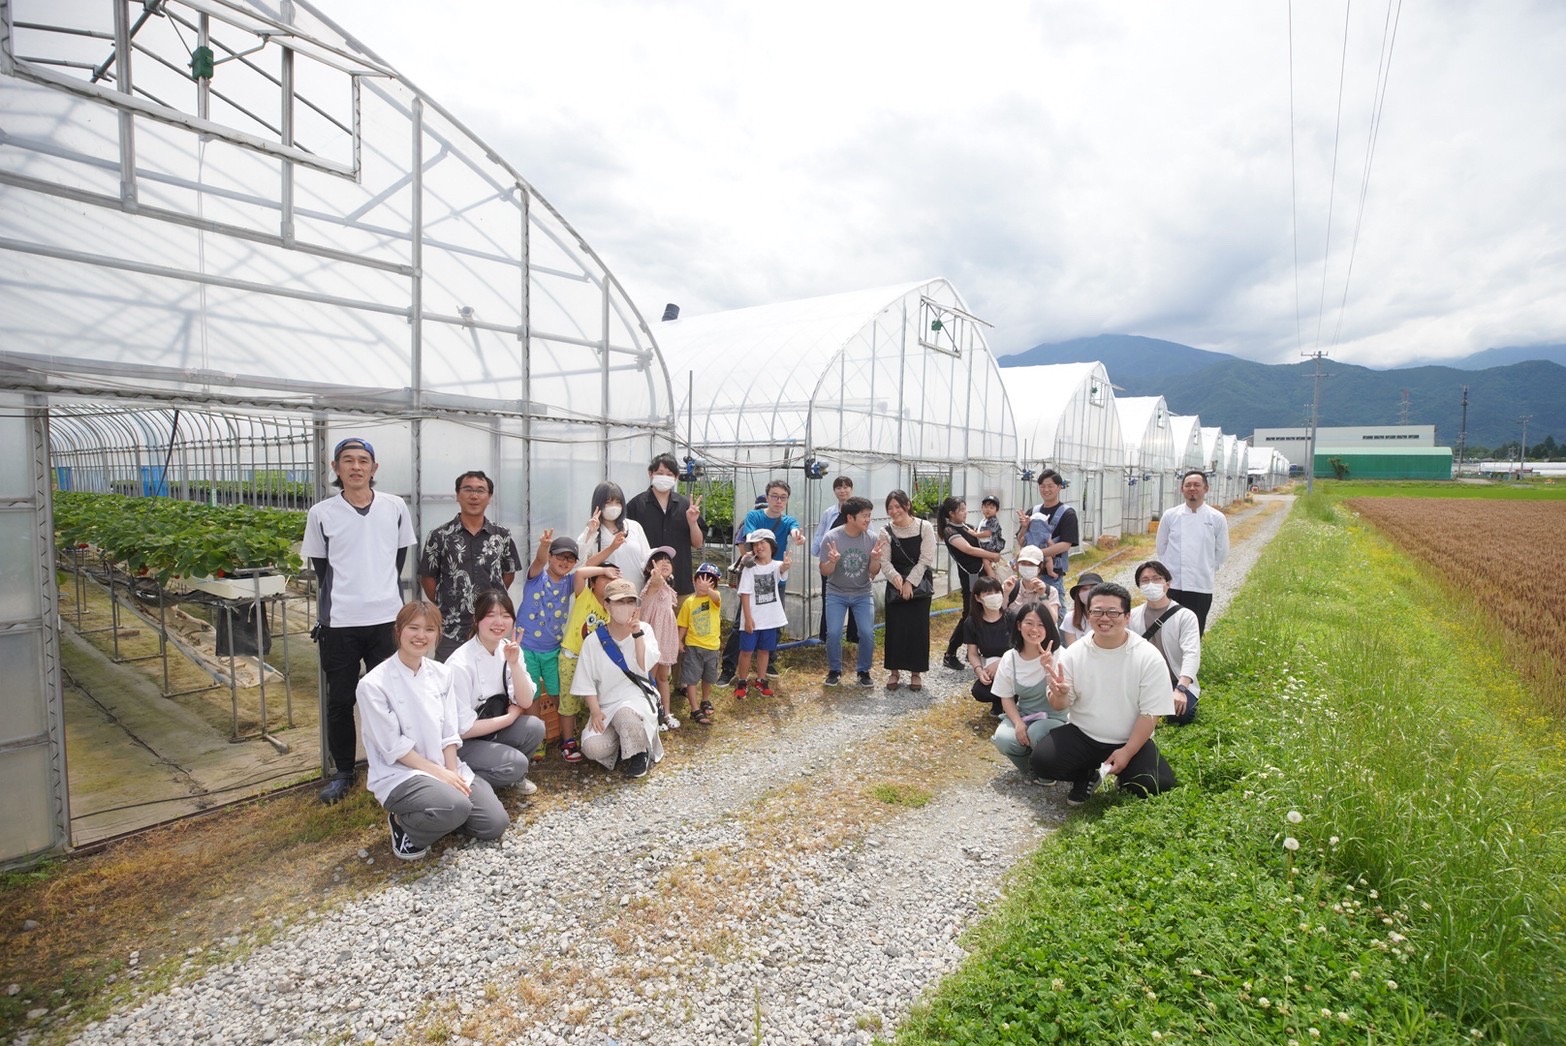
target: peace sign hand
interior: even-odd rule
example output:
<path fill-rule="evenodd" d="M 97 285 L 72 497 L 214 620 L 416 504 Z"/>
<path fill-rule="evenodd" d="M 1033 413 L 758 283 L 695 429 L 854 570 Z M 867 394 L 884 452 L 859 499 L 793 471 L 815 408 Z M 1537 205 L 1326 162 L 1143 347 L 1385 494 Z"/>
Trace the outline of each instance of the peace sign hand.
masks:
<path fill-rule="evenodd" d="M 842 557 L 837 548 L 834 540 L 828 539 L 823 546 L 823 558 L 830 562 L 835 563 Z"/>
<path fill-rule="evenodd" d="M 691 502 L 686 511 L 686 515 L 689 523 L 693 525 L 698 521 L 700 514 L 700 506 L 704 495 L 697 495 Z"/>
<path fill-rule="evenodd" d="M 545 529 L 541 535 L 538 543 L 540 552 L 547 552 L 553 540 L 554 533 L 554 529 Z"/>

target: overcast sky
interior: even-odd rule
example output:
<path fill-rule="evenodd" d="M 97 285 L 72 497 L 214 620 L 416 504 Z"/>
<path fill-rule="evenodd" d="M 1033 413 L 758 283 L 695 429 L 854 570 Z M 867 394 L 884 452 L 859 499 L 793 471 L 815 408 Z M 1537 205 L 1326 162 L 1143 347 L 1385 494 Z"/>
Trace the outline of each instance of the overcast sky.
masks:
<path fill-rule="evenodd" d="M 1294 168 L 1290 162 L 1290 14 L 1286 0 L 947 3 L 558 2 L 315 0 L 327 14 L 452 111 L 536 186 L 589 241 L 653 324 L 668 300 L 692 314 L 946 275 L 993 329 L 990 346 L 1002 356 L 1039 343 L 1107 332 L 1144 334 L 1276 363 L 1319 345 L 1339 360 L 1381 366 L 1504 345 L 1566 342 L 1566 9 L 1560 0 L 1410 3 L 1399 13 L 1368 190 L 1359 215 L 1379 67 L 1389 31 L 1387 0 L 1345 5 L 1306 0 L 1293 4 Z"/>

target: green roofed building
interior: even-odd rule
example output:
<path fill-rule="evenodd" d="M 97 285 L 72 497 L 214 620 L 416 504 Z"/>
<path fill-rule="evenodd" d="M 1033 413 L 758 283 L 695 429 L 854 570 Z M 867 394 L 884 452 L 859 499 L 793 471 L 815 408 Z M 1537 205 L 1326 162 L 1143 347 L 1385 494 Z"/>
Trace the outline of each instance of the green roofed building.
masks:
<path fill-rule="evenodd" d="M 1314 475 L 1318 478 L 1338 478 L 1341 472 L 1342 478 L 1402 480 L 1451 480 L 1453 453 L 1449 447 L 1355 447 L 1320 447 L 1314 453 Z"/>

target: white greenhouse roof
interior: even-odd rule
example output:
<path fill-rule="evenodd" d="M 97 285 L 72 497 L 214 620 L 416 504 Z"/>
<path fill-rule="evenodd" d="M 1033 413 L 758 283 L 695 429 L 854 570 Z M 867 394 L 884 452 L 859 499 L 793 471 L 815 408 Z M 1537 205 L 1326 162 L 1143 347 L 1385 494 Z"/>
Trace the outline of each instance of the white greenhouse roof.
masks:
<path fill-rule="evenodd" d="M 657 337 L 675 395 L 675 424 L 699 453 L 720 461 L 757 448 L 782 460 L 802 451 L 828 451 L 840 456 L 937 461 L 1014 460 L 1014 426 L 1004 387 L 978 321 L 949 281 L 936 279 L 680 318 L 657 325 Z"/>
<path fill-rule="evenodd" d="M 452 115 L 304 0 L 276 6 L 261 0 L 171 0 L 145 5 L 83 0 L 8 0 L 0 88 L 5 147 L 0 154 L 0 385 L 78 395 L 132 395 L 176 401 L 394 412 L 491 411 L 576 422 L 612 418 L 621 425 L 667 427 L 672 403 L 656 345 L 633 304 L 589 246 L 536 190 Z M 192 50 L 213 53 L 210 78 L 191 78 Z"/>
<path fill-rule="evenodd" d="M 1111 396 L 1107 372 L 1100 362 L 1084 362 L 1003 368 L 1002 374 L 1007 386 L 1017 422 L 1021 453 L 1029 460 L 1053 461 L 1058 458 L 1057 441 L 1074 397 L 1091 395 L 1091 382 L 1101 382 L 1103 397 Z"/>
<path fill-rule="evenodd" d="M 1122 438 L 1125 446 L 1126 464 L 1132 466 L 1145 465 L 1150 468 L 1167 468 L 1173 466 L 1173 462 L 1161 460 L 1143 460 L 1144 451 L 1169 453 L 1167 406 L 1162 396 L 1138 397 L 1116 397 L 1114 402 L 1119 419 Z M 1155 427 L 1155 422 L 1161 413 L 1166 425 L 1161 429 Z"/>

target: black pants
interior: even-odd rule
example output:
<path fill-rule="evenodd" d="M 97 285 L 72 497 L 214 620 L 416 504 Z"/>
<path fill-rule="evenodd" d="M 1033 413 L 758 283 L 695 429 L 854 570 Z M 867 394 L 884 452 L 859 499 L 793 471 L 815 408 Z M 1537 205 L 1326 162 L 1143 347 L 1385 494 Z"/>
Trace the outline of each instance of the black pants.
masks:
<path fill-rule="evenodd" d="M 354 710 L 361 663 L 366 673 L 396 651 L 392 622 L 376 625 L 323 628 L 320 635 L 319 652 L 320 665 L 327 684 L 326 730 L 328 750 L 338 773 L 351 773 L 355 765 L 356 744 Z"/>
<path fill-rule="evenodd" d="M 1199 624 L 1199 635 L 1204 635 L 1206 618 L 1212 604 L 1213 594 L 1209 592 L 1196 592 L 1171 588 L 1168 592 L 1169 598 L 1183 606 L 1187 607 L 1195 613 Z"/>
<path fill-rule="evenodd" d="M 971 575 L 957 566 L 956 571 L 958 576 L 962 598 L 962 605 L 960 617 L 949 639 L 945 655 L 947 659 L 956 657 L 958 649 L 965 644 L 965 624 L 970 615 L 971 597 Z"/>
<path fill-rule="evenodd" d="M 1068 723 L 1051 731 L 1035 745 L 1030 760 L 1031 769 L 1039 777 L 1076 783 L 1091 780 L 1094 772 L 1121 745 L 1099 742 L 1087 736 L 1076 725 Z M 1149 738 L 1119 776 L 1119 788 L 1140 796 L 1152 795 L 1174 788 L 1177 783 L 1171 767 L 1158 749 L 1154 740 Z"/>

